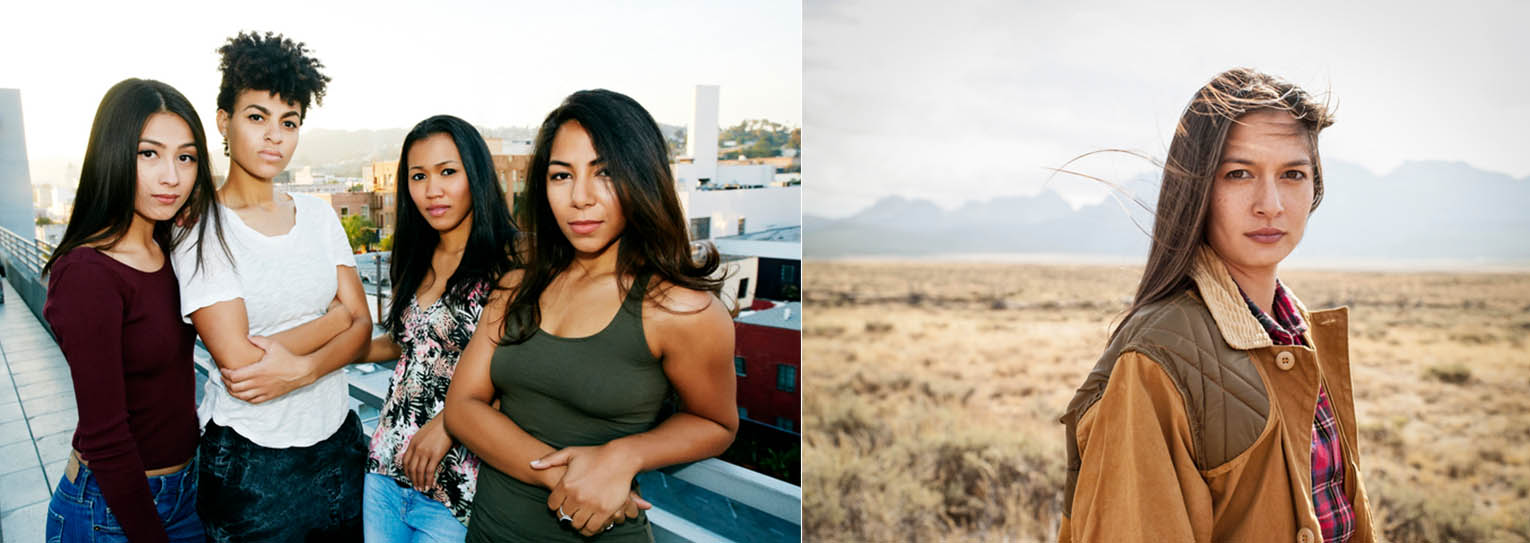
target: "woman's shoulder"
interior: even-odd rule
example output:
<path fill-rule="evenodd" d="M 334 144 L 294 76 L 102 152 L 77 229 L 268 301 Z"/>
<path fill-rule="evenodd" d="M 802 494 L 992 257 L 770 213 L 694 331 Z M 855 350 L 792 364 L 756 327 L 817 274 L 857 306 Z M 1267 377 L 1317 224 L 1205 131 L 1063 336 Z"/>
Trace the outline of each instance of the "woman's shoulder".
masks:
<path fill-rule="evenodd" d="M 1185 289 L 1163 299 L 1146 304 L 1139 308 L 1121 324 L 1119 335 L 1146 336 L 1160 336 L 1165 334 L 1184 335 L 1195 335 L 1202 331 L 1209 330 L 1215 332 L 1216 324 L 1204 302 L 1194 289 Z"/>

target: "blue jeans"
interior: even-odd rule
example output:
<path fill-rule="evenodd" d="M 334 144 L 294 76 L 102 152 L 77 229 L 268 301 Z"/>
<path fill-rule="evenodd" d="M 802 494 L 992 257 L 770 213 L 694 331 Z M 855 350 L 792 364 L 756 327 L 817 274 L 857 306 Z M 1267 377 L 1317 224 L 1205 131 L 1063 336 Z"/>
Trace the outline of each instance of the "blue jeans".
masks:
<path fill-rule="evenodd" d="M 47 512 L 45 536 L 47 542 L 127 542 L 129 539 L 108 507 L 92 471 L 82 464 L 74 482 L 62 475 L 53 494 Z M 197 463 L 194 457 L 188 466 L 174 473 L 148 477 L 149 489 L 171 542 L 204 542 L 203 527 L 196 510 L 197 486 Z"/>
<path fill-rule="evenodd" d="M 445 505 L 410 487 L 400 486 L 390 477 L 375 473 L 366 473 L 363 497 L 363 523 L 365 540 L 369 542 L 433 543 L 460 542 L 465 540 L 467 527 L 457 520 Z"/>

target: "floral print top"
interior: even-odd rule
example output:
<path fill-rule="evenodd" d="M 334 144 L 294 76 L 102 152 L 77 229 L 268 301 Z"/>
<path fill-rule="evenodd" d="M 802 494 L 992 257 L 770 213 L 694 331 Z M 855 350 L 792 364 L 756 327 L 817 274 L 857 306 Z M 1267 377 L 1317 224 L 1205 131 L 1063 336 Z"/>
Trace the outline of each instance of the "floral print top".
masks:
<path fill-rule="evenodd" d="M 462 305 L 449 304 L 445 295 L 426 308 L 419 307 L 414 296 L 403 315 L 403 333 L 396 338 L 401 350 L 370 446 L 368 471 L 387 476 L 412 488 L 401 461 L 411 439 L 420 428 L 440 413 L 443 408 L 448 388 L 460 355 L 472 336 L 490 291 L 491 283 L 483 281 L 466 288 Z M 480 463 L 479 459 L 459 443 L 450 448 L 437 468 L 435 488 L 427 493 L 431 498 L 444 504 L 461 523 L 468 523 Z"/>

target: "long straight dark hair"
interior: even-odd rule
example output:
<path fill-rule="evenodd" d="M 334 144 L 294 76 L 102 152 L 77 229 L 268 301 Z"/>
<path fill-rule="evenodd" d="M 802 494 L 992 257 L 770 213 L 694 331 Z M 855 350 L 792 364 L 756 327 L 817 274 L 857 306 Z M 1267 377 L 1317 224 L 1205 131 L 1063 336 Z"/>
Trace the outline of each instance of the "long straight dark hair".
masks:
<path fill-rule="evenodd" d="M 112 248 L 128 230 L 134 217 L 138 182 L 137 163 L 138 144 L 148 119 L 156 113 L 172 113 L 186 122 L 193 136 L 197 155 L 196 176 L 186 200 L 173 218 L 154 224 L 153 237 L 163 250 L 173 250 L 191 233 L 192 228 L 171 229 L 173 224 L 193 224 L 199 235 L 196 251 L 198 267 L 202 259 L 203 244 L 200 240 L 211 222 L 221 245 L 223 241 L 221 222 L 216 213 L 210 213 L 215 195 L 204 128 L 194 108 L 184 96 L 172 87 L 159 81 L 131 78 L 119 82 L 109 89 L 98 106 L 84 156 L 75 202 L 64 235 L 41 272 L 46 275 L 61 256 L 78 247 L 100 243 L 103 250 Z"/>
<path fill-rule="evenodd" d="M 463 173 L 467 176 L 471 203 L 470 233 L 461 261 L 446 283 L 443 302 L 455 306 L 464 305 L 466 292 L 483 280 L 495 287 L 500 276 L 517 265 L 520 260 L 514 249 L 517 234 L 495 171 L 492 156 L 484 139 L 472 125 L 461 119 L 450 115 L 437 115 L 421 121 L 407 134 L 403 144 L 397 171 L 396 208 L 397 223 L 390 267 L 390 278 L 393 285 L 393 302 L 383 325 L 396 339 L 402 334 L 404 311 L 430 268 L 433 253 L 441 236 L 425 219 L 408 191 L 408 154 L 414 144 L 432 135 L 443 134 L 450 136 L 462 160 Z"/>
<path fill-rule="evenodd" d="M 1148 259 L 1133 302 L 1113 332 L 1112 338 L 1142 307 L 1167 298 L 1191 286 L 1190 274 L 1196 249 L 1203 243 L 1211 205 L 1211 189 L 1230 127 L 1245 113 L 1263 110 L 1286 111 L 1295 117 L 1305 129 L 1313 165 L 1314 198 L 1311 209 L 1316 210 L 1323 196 L 1323 178 L 1317 143 L 1319 132 L 1334 122 L 1326 104 L 1318 102 L 1304 90 L 1283 79 L 1248 68 L 1235 68 L 1219 74 L 1198 90 L 1183 112 L 1170 145 L 1164 168 Z"/>
<path fill-rule="evenodd" d="M 536 137 L 535 148 L 527 176 L 526 196 L 530 205 L 524 207 L 523 227 L 530 231 L 526 241 L 527 271 L 506 310 L 502 344 L 520 343 L 530 338 L 540 326 L 539 298 L 550 282 L 572 262 L 575 250 L 558 225 L 547 197 L 547 181 L 552 143 L 560 126 L 575 120 L 586 130 L 599 157 L 606 162 L 626 224 L 618 239 L 617 278 L 649 272 L 675 286 L 716 293 L 721 290 L 722 280 L 711 276 L 720 266 L 720 257 L 714 246 L 702 244 L 700 260 L 693 256 L 686 219 L 678 199 L 669 160 L 669 149 L 656 122 L 638 102 L 620 93 L 599 89 L 575 92 L 547 116 Z M 651 300 L 662 300 L 663 289 L 649 288 L 646 296 Z M 628 287 L 619 288 L 625 297 Z"/>

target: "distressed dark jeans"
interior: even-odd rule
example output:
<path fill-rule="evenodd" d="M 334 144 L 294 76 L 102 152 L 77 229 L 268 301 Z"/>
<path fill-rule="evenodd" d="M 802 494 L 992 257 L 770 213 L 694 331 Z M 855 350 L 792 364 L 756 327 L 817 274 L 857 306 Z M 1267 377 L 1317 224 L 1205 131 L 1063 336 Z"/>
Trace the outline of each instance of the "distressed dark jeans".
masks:
<path fill-rule="evenodd" d="M 273 449 L 256 445 L 230 428 L 208 422 L 200 443 L 198 512 L 205 526 L 208 540 L 220 542 L 283 542 L 316 541 L 335 543 L 362 540 L 362 498 L 366 468 L 367 442 L 356 413 L 351 411 L 338 431 L 324 440 L 311 446 Z"/>

